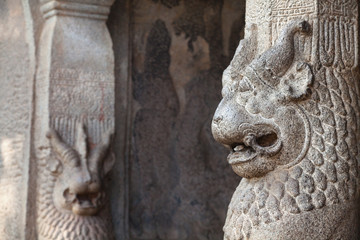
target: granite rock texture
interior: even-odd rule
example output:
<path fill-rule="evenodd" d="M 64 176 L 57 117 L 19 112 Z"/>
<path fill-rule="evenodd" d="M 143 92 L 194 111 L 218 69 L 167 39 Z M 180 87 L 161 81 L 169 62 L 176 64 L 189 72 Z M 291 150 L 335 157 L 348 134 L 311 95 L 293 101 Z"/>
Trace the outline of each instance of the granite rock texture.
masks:
<path fill-rule="evenodd" d="M 212 131 L 216 140 L 231 149 L 227 159 L 237 175 L 244 177 L 235 192 L 230 203 L 224 228 L 224 239 L 360 239 L 359 216 L 359 149 L 360 127 L 358 67 L 358 1 L 333 1 L 321 0 L 291 1 L 269 0 L 267 1 L 248 1 L 247 6 L 245 39 L 241 42 L 229 67 L 224 71 L 223 78 L 222 100 L 218 106 L 212 122 Z"/>

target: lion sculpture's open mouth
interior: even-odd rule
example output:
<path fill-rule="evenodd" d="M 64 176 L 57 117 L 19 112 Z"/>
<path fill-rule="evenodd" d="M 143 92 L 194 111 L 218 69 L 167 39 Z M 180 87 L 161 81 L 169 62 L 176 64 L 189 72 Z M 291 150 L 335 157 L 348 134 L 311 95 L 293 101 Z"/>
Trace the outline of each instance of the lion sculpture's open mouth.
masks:
<path fill-rule="evenodd" d="M 72 193 L 68 190 L 64 192 L 64 196 L 66 203 L 72 206 L 72 210 L 75 214 L 82 215 L 92 215 L 98 212 L 102 206 L 103 199 L 105 195 L 99 192 L 92 193 L 76 194 Z"/>
<path fill-rule="evenodd" d="M 281 149 L 282 143 L 279 137 L 279 131 L 273 127 L 268 125 L 258 124 L 254 125 L 247 123 L 243 123 L 239 128 L 239 140 L 226 146 L 231 149 L 231 151 L 227 159 L 230 165 L 234 165 L 239 164 L 250 161 L 254 159 L 258 156 L 266 155 L 267 156 L 273 156 L 278 153 Z"/>

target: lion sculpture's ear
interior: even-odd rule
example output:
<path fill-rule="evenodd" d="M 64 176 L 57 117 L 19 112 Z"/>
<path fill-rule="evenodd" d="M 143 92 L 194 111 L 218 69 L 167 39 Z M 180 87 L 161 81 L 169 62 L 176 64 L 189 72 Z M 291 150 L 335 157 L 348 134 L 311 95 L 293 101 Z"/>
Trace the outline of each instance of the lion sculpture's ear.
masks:
<path fill-rule="evenodd" d="M 224 72 L 224 78 L 222 78 L 223 86 L 225 86 L 235 78 L 241 79 L 241 75 L 242 75 L 246 68 L 255 58 L 257 54 L 257 29 L 256 25 L 252 25 L 250 35 L 244 39 L 241 40 L 237 48 L 233 58 L 228 68 Z"/>
<path fill-rule="evenodd" d="M 91 168 L 95 171 L 98 169 L 102 170 L 101 174 L 104 176 L 111 170 L 115 162 L 115 157 L 112 150 L 111 149 L 112 142 L 114 135 L 114 134 L 113 130 L 109 130 L 108 132 L 104 133 L 102 137 L 102 141 L 91 151 L 89 158 L 89 163 Z"/>
<path fill-rule="evenodd" d="M 250 35 L 246 38 L 241 40 L 238 46 L 234 55 L 234 58 L 231 63 L 232 67 L 240 71 L 244 70 L 255 58 L 256 57 L 258 52 L 257 51 L 258 47 L 257 42 L 258 44 L 257 37 L 258 37 L 257 26 L 255 25 L 251 25 L 250 30 Z"/>
<path fill-rule="evenodd" d="M 56 175 L 62 173 L 63 168 L 63 164 L 72 160 L 72 158 L 75 158 L 75 162 L 77 157 L 77 153 L 69 146 L 63 141 L 55 129 L 50 128 L 47 133 L 46 136 L 49 140 L 50 145 L 52 150 L 51 152 L 52 156 L 49 160 L 47 164 L 49 169 L 52 174 Z"/>
<path fill-rule="evenodd" d="M 113 130 L 109 130 L 111 131 L 106 132 L 103 137 L 104 138 L 103 143 L 103 145 L 107 154 L 105 154 L 105 156 L 103 160 L 102 161 L 103 166 L 102 164 L 103 174 L 106 175 L 107 175 L 112 168 L 115 162 L 115 156 L 111 148 L 112 148 L 112 143 L 114 136 L 115 135 Z"/>
<path fill-rule="evenodd" d="M 311 28 L 308 22 L 297 18 L 287 25 L 283 30 L 280 37 L 277 40 L 274 45 L 251 62 L 249 66 L 257 74 L 255 74 L 260 80 L 273 88 L 277 88 L 278 85 L 283 79 L 290 78 L 289 83 L 289 94 L 296 98 L 301 95 L 302 97 L 301 89 L 298 89 L 301 84 L 297 87 L 293 88 L 294 83 L 300 83 L 300 81 L 291 81 L 292 76 L 288 73 L 293 73 L 293 75 L 305 75 L 305 79 L 309 77 L 307 75 L 311 73 L 310 68 L 305 66 L 305 63 L 293 64 L 296 55 L 296 51 L 294 41 L 295 34 L 308 35 L 311 33 Z M 308 78 L 305 82 L 309 82 Z M 290 93 L 293 89 L 294 93 Z M 294 76 L 295 80 L 298 77 Z M 303 81 L 302 77 L 300 77 Z"/>
<path fill-rule="evenodd" d="M 107 175 L 110 170 L 111 170 L 114 165 L 115 161 L 115 156 L 113 152 L 110 152 L 107 157 L 104 161 L 103 166 L 103 174 L 106 175 Z"/>
<path fill-rule="evenodd" d="M 287 99 L 292 100 L 300 100 L 308 96 L 311 92 L 310 87 L 313 82 L 313 75 L 312 71 L 310 67 L 307 63 L 297 62 L 290 70 L 290 71 L 281 78 L 280 87 L 281 90 Z"/>

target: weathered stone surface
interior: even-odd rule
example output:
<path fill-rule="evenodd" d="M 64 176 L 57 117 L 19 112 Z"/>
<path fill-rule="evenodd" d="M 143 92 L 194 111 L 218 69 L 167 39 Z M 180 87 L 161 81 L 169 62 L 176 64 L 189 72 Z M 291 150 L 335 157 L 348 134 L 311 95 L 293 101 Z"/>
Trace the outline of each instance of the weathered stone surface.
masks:
<path fill-rule="evenodd" d="M 133 1 L 125 0 L 116 0 L 113 5 L 107 23 L 111 37 L 113 40 L 113 46 L 115 61 L 115 134 L 113 146 L 113 150 L 115 154 L 116 161 L 109 175 L 111 182 L 108 186 L 108 194 L 111 205 L 111 212 L 115 236 L 116 239 L 129 239 L 128 216 L 129 201 L 128 186 L 129 188 L 128 174 L 130 150 L 129 148 L 131 144 L 129 138 L 131 130 L 131 121 L 129 121 L 131 114 L 132 105 L 130 100 L 132 96 L 131 84 L 131 71 L 132 59 L 131 54 L 132 50 L 131 45 L 132 40 L 131 38 L 132 24 L 130 24 L 132 14 L 131 7 Z"/>
<path fill-rule="evenodd" d="M 223 98 L 217 109 L 212 122 L 212 131 L 216 140 L 229 147 L 231 151 L 227 159 L 236 173 L 244 178 L 235 192 L 229 206 L 227 218 L 224 228 L 224 239 L 358 239 L 360 235 L 359 216 L 359 187 L 358 162 L 359 146 L 358 141 L 360 137 L 359 84 L 357 80 L 358 54 L 357 50 L 358 36 L 358 1 L 353 0 L 345 1 L 312 0 L 296 1 L 268 0 L 264 1 L 247 1 L 245 40 L 241 42 L 232 61 L 223 74 Z M 264 209 L 256 219 L 257 213 L 248 210 L 258 206 Z M 247 193 L 256 189 L 255 195 L 249 203 Z"/>
<path fill-rule="evenodd" d="M 117 0 L 111 9 L 110 17 L 107 23 L 114 44 L 112 45 L 104 23 L 113 1 L 84 0 L 64 1 L 36 0 L 8 1 L 0 1 L 0 47 L 1 90 L 1 157 L 0 198 L 2 209 L 0 213 L 0 239 L 54 239 L 57 233 L 68 239 L 94 236 L 92 224 L 96 223 L 100 235 L 105 238 L 103 232 L 112 236 L 109 220 L 108 204 L 94 216 L 84 217 L 70 211 L 72 204 L 63 207 L 58 202 L 64 200 L 58 185 L 73 186 L 73 178 L 84 175 L 86 163 L 71 170 L 46 137 L 47 131 L 53 128 L 62 143 L 77 162 L 78 156 L 88 144 L 88 154 L 102 142 L 105 133 L 116 125 L 116 135 L 113 147 L 117 160 L 111 173 L 111 182 L 107 182 L 105 176 L 96 176 L 107 184 L 101 184 L 101 191 L 106 190 L 111 202 L 111 215 L 116 239 L 219 239 L 222 235 L 221 229 L 232 190 L 240 179 L 221 160 L 226 153 L 213 141 L 209 128 L 213 111 L 219 98 L 221 72 L 229 62 L 243 33 L 244 21 L 244 1 L 232 0 L 217 1 L 159 0 Z M 84 124 L 86 138 L 79 147 L 76 133 Z M 113 49 L 115 54 L 115 85 L 113 73 Z M 97 175 L 93 168 L 88 172 Z M 255 207 L 251 212 L 259 212 Z"/>
<path fill-rule="evenodd" d="M 32 39 L 32 33 L 31 29 L 32 21 L 25 3 L 19 0 L 5 0 L 0 2 L 0 102 L 0 239 L 4 240 L 25 239 L 26 214 L 27 204 L 28 189 L 27 187 L 30 156 L 30 145 L 32 92 L 35 67 L 34 56 L 34 43 Z"/>
<path fill-rule="evenodd" d="M 132 52 L 133 120 L 131 138 L 131 148 L 129 194 L 130 238 L 137 239 L 219 239 L 223 235 L 221 228 L 225 219 L 226 207 L 230 199 L 231 189 L 235 187 L 239 180 L 221 159 L 225 156 L 225 152 L 216 144 L 211 135 L 210 128 L 212 114 L 219 98 L 221 72 L 228 63 L 240 38 L 241 28 L 244 22 L 243 18 L 244 1 L 158 1 L 140 0 L 134 4 Z"/>

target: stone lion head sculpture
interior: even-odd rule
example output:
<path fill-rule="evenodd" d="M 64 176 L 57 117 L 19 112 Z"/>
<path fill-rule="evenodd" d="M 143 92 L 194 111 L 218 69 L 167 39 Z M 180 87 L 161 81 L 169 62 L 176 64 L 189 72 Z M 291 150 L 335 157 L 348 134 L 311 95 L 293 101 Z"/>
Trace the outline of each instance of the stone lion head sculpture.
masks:
<path fill-rule="evenodd" d="M 113 133 L 108 132 L 104 134 L 102 142 L 93 147 L 89 145 L 83 126 L 78 123 L 78 132 L 74 149 L 65 142 L 64 142 L 56 131 L 51 128 L 46 135 L 49 139 L 53 150 L 56 166 L 51 170 L 56 179 L 53 191 L 53 201 L 56 208 L 60 211 L 67 213 L 71 213 L 82 216 L 87 216 L 96 215 L 103 207 L 105 203 L 105 177 L 112 167 L 115 159 L 111 150 L 110 150 Z"/>
<path fill-rule="evenodd" d="M 82 121 L 75 123 L 75 129 L 71 138 L 62 131 L 63 137 L 55 129 L 50 128 L 47 135 L 51 149 L 50 155 L 42 160 L 43 169 L 41 179 L 40 196 L 38 200 L 39 211 L 38 224 L 38 240 L 61 239 L 67 240 L 86 239 L 104 239 L 109 240 L 114 239 L 110 210 L 106 188 L 108 182 L 106 177 L 111 169 L 115 161 L 112 150 L 111 145 L 113 133 L 113 129 L 105 130 L 96 144 L 93 141 L 87 134 Z"/>
<path fill-rule="evenodd" d="M 232 150 L 227 159 L 236 173 L 242 177 L 250 178 L 263 176 L 267 173 L 279 167 L 286 167 L 300 161 L 309 146 L 309 125 L 303 110 L 296 104 L 310 95 L 313 81 L 313 74 L 309 65 L 301 61 L 295 61 L 294 33 L 310 34 L 310 25 L 304 21 L 296 21 L 289 24 L 275 46 L 247 64 L 252 56 L 241 56 L 244 52 L 252 54 L 256 47 L 256 41 L 244 41 L 240 47 L 238 54 L 228 68 L 223 73 L 223 88 L 222 92 L 223 98 L 216 111 L 212 125 L 213 134 L 216 140 Z"/>
<path fill-rule="evenodd" d="M 325 58 L 320 50 L 314 48 L 312 55 L 320 56 L 319 62 L 304 60 L 300 53 L 299 38 L 319 39 L 308 22 L 297 19 L 287 24 L 273 46 L 262 54 L 257 53 L 257 28 L 253 26 L 249 37 L 241 41 L 233 59 L 223 75 L 222 99 L 216 110 L 212 123 L 212 130 L 214 138 L 230 150 L 227 160 L 236 174 L 243 177 L 231 200 L 224 229 L 226 239 L 297 239 L 302 236 L 306 239 L 335 239 L 339 236 L 349 240 L 354 232 L 340 226 L 345 223 L 354 226 L 358 198 L 359 120 L 359 90 L 352 67 L 346 64 L 349 60 L 339 49 Z M 344 45 L 343 38 L 339 38 L 339 46 Z M 326 216 L 326 221 L 319 220 L 321 216 Z M 304 235 L 304 227 L 308 231 Z"/>

